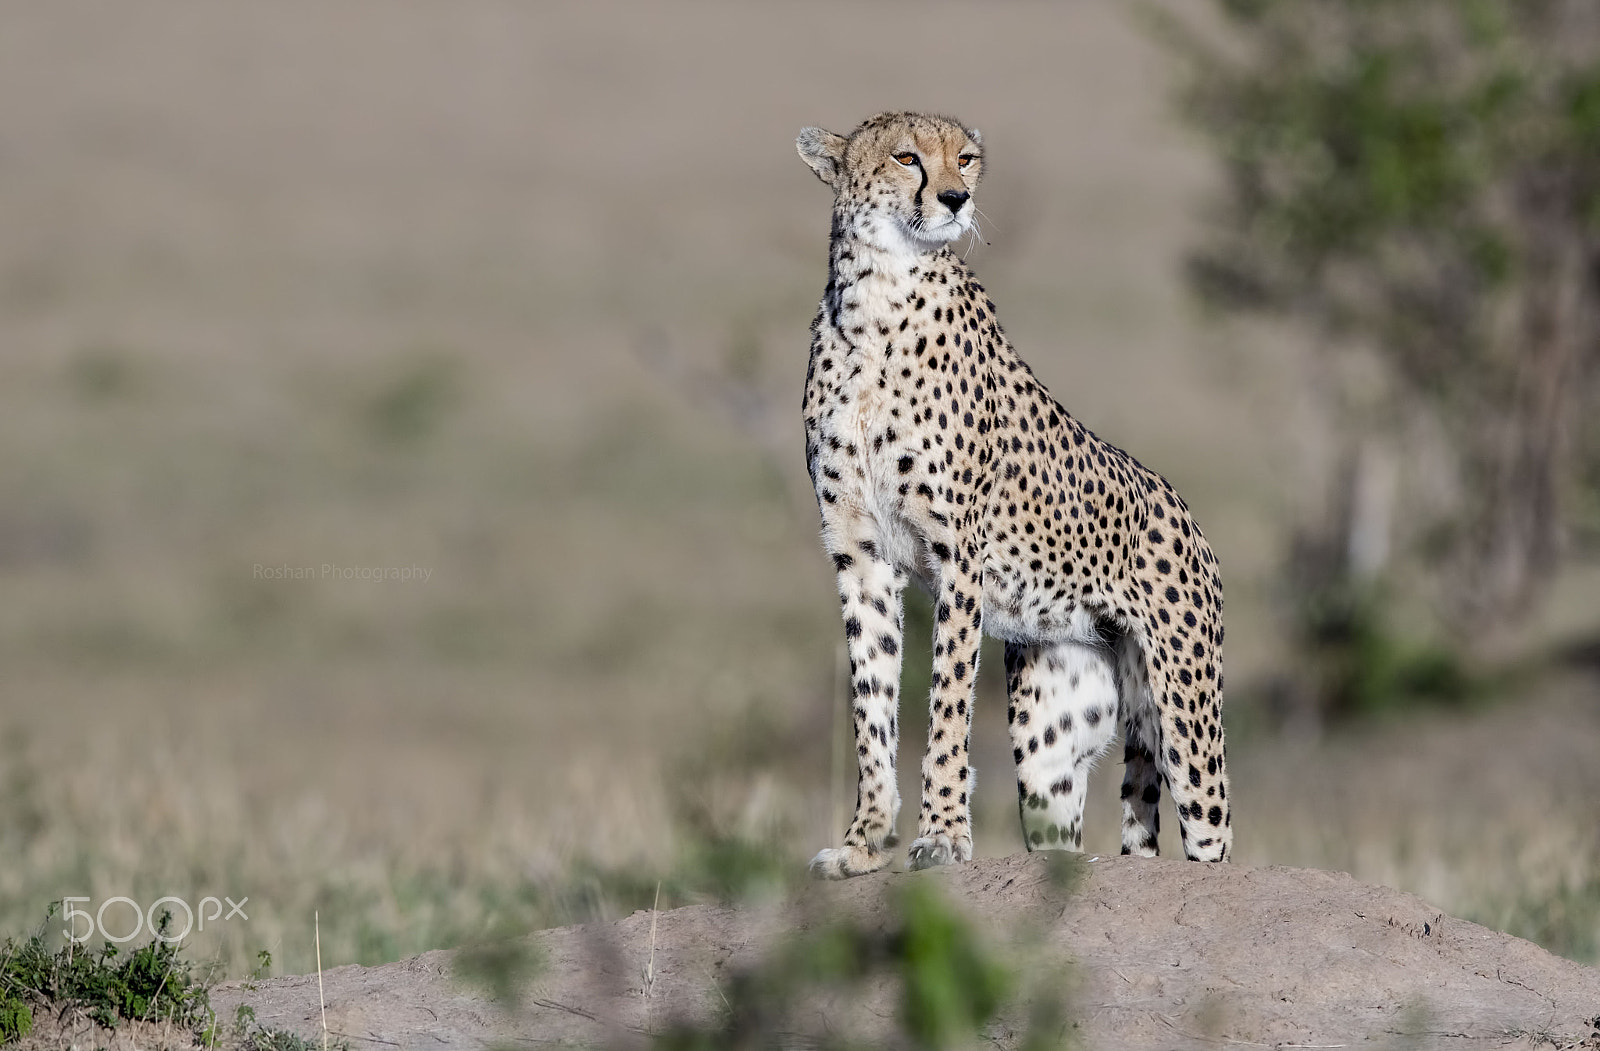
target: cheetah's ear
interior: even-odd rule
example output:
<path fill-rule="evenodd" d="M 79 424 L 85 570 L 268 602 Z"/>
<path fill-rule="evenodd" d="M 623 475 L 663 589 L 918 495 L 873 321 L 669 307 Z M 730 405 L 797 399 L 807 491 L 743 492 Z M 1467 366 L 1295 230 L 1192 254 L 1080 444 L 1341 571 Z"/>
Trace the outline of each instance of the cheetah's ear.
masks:
<path fill-rule="evenodd" d="M 841 169 L 843 155 L 847 141 L 844 137 L 816 127 L 805 127 L 800 132 L 796 142 L 796 147 L 800 157 L 826 185 L 834 186 Z"/>
<path fill-rule="evenodd" d="M 980 131 L 976 128 L 967 129 L 967 134 L 975 145 L 982 146 L 982 139 Z"/>

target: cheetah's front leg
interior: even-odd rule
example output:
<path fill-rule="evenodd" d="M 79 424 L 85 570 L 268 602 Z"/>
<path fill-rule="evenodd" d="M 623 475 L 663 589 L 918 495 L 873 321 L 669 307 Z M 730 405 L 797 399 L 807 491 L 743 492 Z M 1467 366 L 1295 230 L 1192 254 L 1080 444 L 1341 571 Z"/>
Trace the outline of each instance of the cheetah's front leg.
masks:
<path fill-rule="evenodd" d="M 970 763 L 970 728 L 981 641 L 981 572 L 973 565 L 977 551 L 970 547 L 960 556 L 942 556 L 936 601 L 928 747 L 923 762 L 923 786 L 917 840 L 910 846 L 909 863 L 913 870 L 971 860 L 973 850 L 970 816 L 970 798 L 973 778 Z"/>
<path fill-rule="evenodd" d="M 840 879 L 876 871 L 888 865 L 900 803 L 895 767 L 898 738 L 897 696 L 900 673 L 902 641 L 902 594 L 907 576 L 886 562 L 840 552 L 834 554 L 851 671 L 852 713 L 858 757 L 858 794 L 855 814 L 841 847 L 821 850 L 810 863 L 811 873 L 819 878 Z"/>

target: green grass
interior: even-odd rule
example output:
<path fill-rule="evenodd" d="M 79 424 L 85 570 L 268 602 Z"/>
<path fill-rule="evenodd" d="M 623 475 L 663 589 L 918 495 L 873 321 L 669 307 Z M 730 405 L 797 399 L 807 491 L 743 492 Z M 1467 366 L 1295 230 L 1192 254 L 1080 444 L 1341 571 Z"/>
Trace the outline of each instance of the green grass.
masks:
<path fill-rule="evenodd" d="M 165 1021 L 201 1033 L 213 1023 L 207 987 L 175 944 L 157 939 L 125 953 L 112 943 L 92 952 L 70 946 L 50 951 L 42 928 L 25 940 L 8 939 L 0 953 L 0 1043 L 16 1039 L 31 1032 L 36 1011 L 73 1009 L 105 1028 L 115 1028 L 124 1021 Z M 163 934 L 170 928 L 170 914 L 159 921 Z M 56 915 L 56 907 L 50 908 L 46 923 Z"/>
<path fill-rule="evenodd" d="M 1495 904 L 1468 911 L 1468 919 L 1531 941 L 1557 954 L 1582 963 L 1600 964 L 1600 870 L 1591 866 L 1586 877 L 1565 881 L 1542 891 L 1526 892 Z"/>
<path fill-rule="evenodd" d="M 92 951 L 74 945 L 51 950 L 45 931 L 58 912 L 58 902 L 47 911 L 46 920 L 35 933 L 25 939 L 8 938 L 0 949 L 0 1047 L 32 1034 L 36 1018 L 48 1015 L 82 1017 L 104 1030 L 114 1030 L 131 1023 L 166 1023 L 187 1032 L 196 1046 L 215 1047 L 221 1044 L 237 1051 L 311 1051 L 322 1046 L 285 1031 L 256 1025 L 253 1008 L 241 1004 L 231 1024 L 219 1023 L 208 997 L 214 973 L 203 973 L 177 942 L 157 938 L 125 952 L 112 943 Z M 270 968 L 271 956 L 263 951 L 258 955 L 257 979 Z M 163 935 L 170 929 L 170 914 L 158 923 Z M 334 1044 L 341 1051 L 348 1051 L 348 1041 Z"/>

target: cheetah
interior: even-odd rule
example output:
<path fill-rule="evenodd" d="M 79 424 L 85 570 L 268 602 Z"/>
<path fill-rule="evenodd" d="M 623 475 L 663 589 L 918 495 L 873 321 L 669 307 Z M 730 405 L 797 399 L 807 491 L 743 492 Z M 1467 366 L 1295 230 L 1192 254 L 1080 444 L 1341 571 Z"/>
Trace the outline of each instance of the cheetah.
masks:
<path fill-rule="evenodd" d="M 948 244 L 974 229 L 973 193 L 985 169 L 980 133 L 950 118 L 901 111 L 872 116 L 846 137 L 809 126 L 796 139 L 799 156 L 834 193 L 827 284 L 814 320 L 803 404 L 806 457 L 821 516 L 823 545 L 835 568 L 849 658 L 858 770 L 857 806 L 841 847 L 821 850 L 809 865 L 815 877 L 840 879 L 872 872 L 891 864 L 900 802 L 896 776 L 903 589 L 914 577 L 934 598 L 930 719 L 917 830 L 907 861 L 914 870 L 972 858 L 970 733 L 982 632 L 1002 640 L 1021 822 L 1028 849 L 1080 850 L 1087 775 L 1119 728 L 1125 738 L 1121 853 L 1156 856 L 1161 784 L 1173 794 L 1188 859 L 1224 862 L 1233 844 L 1221 708 L 1222 589 L 1217 561 L 1185 504 L 1165 479 L 1087 429 L 1055 401 L 1012 347 L 981 284 Z"/>

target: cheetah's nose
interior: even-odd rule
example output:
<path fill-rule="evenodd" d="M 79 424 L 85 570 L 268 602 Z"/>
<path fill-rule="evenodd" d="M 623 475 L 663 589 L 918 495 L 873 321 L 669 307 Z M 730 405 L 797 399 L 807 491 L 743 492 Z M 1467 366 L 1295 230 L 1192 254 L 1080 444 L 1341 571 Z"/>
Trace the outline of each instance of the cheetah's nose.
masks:
<path fill-rule="evenodd" d="M 957 213 L 970 197 L 970 193 L 966 191 L 944 191 L 937 194 L 937 199 L 948 207 L 952 213 Z"/>

